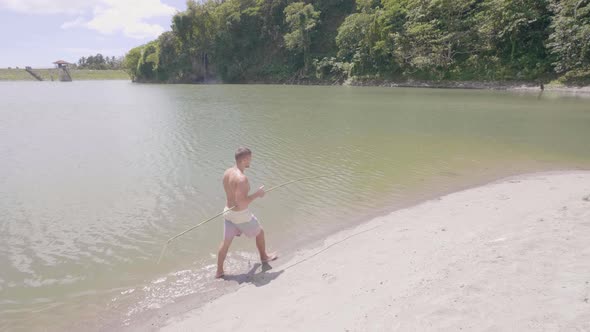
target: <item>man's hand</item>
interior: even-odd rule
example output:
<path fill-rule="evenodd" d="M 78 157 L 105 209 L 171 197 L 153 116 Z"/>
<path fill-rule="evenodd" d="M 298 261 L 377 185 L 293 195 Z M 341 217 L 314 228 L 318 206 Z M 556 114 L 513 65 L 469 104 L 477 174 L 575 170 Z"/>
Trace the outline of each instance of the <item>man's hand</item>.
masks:
<path fill-rule="evenodd" d="M 263 185 L 261 186 L 260 186 L 258 190 L 257 190 L 255 194 L 256 196 L 261 198 L 265 196 L 264 185 Z"/>

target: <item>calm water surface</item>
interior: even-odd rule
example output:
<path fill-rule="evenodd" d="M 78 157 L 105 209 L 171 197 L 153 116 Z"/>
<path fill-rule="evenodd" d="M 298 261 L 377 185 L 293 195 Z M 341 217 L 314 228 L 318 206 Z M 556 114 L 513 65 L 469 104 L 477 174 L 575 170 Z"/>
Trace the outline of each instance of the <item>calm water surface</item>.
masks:
<path fill-rule="evenodd" d="M 119 81 L 59 83 L 39 82 L 0 82 L 0 330 L 70 330 L 83 323 L 85 329 L 117 329 L 142 316 L 188 295 L 207 297 L 217 288 L 212 281 L 216 249 L 222 234 L 221 218 L 173 242 L 161 265 L 155 264 L 164 240 L 222 210 L 225 202 L 220 180 L 224 169 L 232 165 L 233 151 L 242 144 L 254 150 L 253 167 L 248 171 L 253 186 L 271 186 L 296 178 L 338 171 L 339 176 L 294 184 L 271 193 L 252 206 L 268 233 L 270 246 L 287 254 L 314 240 L 388 210 L 401 203 L 512 174 L 540 170 L 590 168 L 590 99 L 572 96 L 524 94 L 486 91 L 333 87 L 213 85 L 142 85 Z M 235 242 L 226 267 L 229 273 L 246 273 L 257 259 L 253 242 L 240 239 Z"/>

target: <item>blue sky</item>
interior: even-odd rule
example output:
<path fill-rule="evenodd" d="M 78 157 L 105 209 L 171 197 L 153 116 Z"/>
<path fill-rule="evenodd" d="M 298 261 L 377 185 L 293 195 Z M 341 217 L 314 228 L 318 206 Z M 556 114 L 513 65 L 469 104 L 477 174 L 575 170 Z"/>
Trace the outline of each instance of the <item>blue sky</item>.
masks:
<path fill-rule="evenodd" d="M 129 49 L 154 39 L 162 32 L 170 29 L 171 18 L 175 11 L 186 9 L 186 0 L 0 0 L 0 68 L 31 66 L 37 68 L 53 67 L 52 62 L 59 59 L 75 63 L 80 57 L 100 53 L 106 56 L 123 56 Z"/>

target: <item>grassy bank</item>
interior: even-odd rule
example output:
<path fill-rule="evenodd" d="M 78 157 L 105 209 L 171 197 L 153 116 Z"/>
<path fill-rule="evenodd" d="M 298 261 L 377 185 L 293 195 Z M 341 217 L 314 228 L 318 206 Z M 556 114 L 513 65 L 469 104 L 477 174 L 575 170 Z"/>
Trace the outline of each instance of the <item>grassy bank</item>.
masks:
<path fill-rule="evenodd" d="M 129 80 L 130 78 L 128 74 L 123 70 L 103 70 L 71 69 L 70 71 L 73 80 Z M 34 81 L 35 79 L 27 72 L 23 69 L 0 69 L 0 81 Z M 56 69 L 33 69 L 33 71 L 42 77 L 45 81 L 58 80 L 58 74 Z"/>

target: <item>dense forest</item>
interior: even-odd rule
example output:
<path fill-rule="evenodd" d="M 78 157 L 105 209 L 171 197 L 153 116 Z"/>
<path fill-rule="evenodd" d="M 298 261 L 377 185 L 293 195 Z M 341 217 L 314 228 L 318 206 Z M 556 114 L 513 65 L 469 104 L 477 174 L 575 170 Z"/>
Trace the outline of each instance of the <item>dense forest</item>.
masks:
<path fill-rule="evenodd" d="M 564 83 L 590 84 L 590 0 L 310 0 L 303 2 L 288 0 L 207 0 L 200 2 L 189 0 L 185 10 L 174 15 L 171 24 L 172 30 L 161 34 L 156 40 L 130 50 L 125 56 L 124 66 L 136 82 L 342 82 L 351 79 L 392 80 L 457 80 L 546 82 L 557 79 Z"/>

